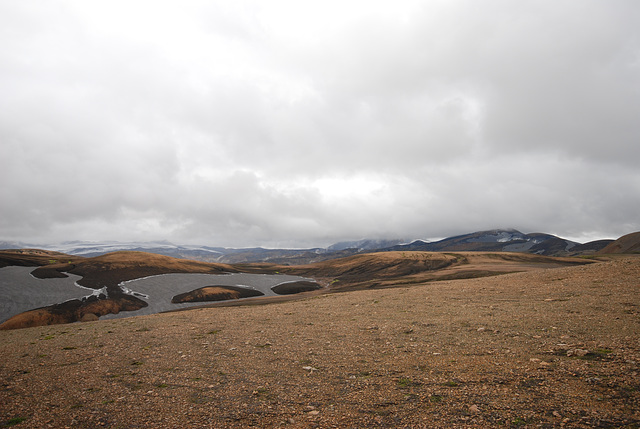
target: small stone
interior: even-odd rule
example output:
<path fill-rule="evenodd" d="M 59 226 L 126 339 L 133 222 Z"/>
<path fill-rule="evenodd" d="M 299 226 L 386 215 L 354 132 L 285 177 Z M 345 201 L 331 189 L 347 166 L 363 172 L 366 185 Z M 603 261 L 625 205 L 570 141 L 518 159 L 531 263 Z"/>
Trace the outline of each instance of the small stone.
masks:
<path fill-rule="evenodd" d="M 561 414 L 557 411 L 553 411 L 552 413 L 554 417 L 560 418 L 561 416 Z"/>
<path fill-rule="evenodd" d="M 311 366 L 306 366 L 302 367 L 302 369 L 310 371 L 317 371 L 317 368 L 315 368 Z"/>
<path fill-rule="evenodd" d="M 589 352 L 588 350 L 584 349 L 570 349 L 572 350 L 568 350 L 566 354 L 568 357 L 573 356 L 583 357 L 587 355 Z"/>
<path fill-rule="evenodd" d="M 96 314 L 92 313 L 85 313 L 80 320 L 82 322 L 88 322 L 95 321 L 99 320 L 99 318 Z"/>
<path fill-rule="evenodd" d="M 317 415 L 321 412 L 317 410 L 314 410 L 309 412 L 308 411 L 308 415 Z"/>
<path fill-rule="evenodd" d="M 541 361 L 540 359 L 536 358 L 530 358 L 530 362 L 537 363 Z"/>
<path fill-rule="evenodd" d="M 474 404 L 469 407 L 469 412 L 476 414 L 480 412 L 480 411 L 477 405 Z"/>

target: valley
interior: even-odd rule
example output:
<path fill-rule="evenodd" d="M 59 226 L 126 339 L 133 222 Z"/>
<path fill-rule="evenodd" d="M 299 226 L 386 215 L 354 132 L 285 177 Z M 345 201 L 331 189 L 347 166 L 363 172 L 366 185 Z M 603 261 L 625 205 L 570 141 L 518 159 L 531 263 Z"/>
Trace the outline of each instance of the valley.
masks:
<path fill-rule="evenodd" d="M 0 251 L 0 264 L 28 270 L 40 281 L 69 280 L 107 295 L 87 302 L 23 312 L 0 331 L 0 425 L 26 427 L 111 427 L 267 428 L 370 427 L 548 428 L 637 427 L 640 423 L 640 261 L 632 234 L 613 243 L 614 253 L 597 253 L 588 257 L 554 257 L 518 252 L 430 252 L 406 250 L 365 253 L 300 265 L 285 265 L 266 262 L 225 264 L 186 260 L 141 252 L 121 251 L 88 258 L 30 249 Z M 135 315 L 146 296 L 158 289 L 153 279 L 166 281 L 163 301 L 189 302 L 189 309 L 113 319 L 115 313 Z M 274 295 L 243 298 L 237 286 L 253 276 L 264 280 L 273 275 L 281 278 L 265 285 Z M 190 283 L 185 278 L 249 276 L 240 281 Z M 95 318 L 81 318 L 91 311 Z M 225 301 L 206 301 L 214 296 Z"/>

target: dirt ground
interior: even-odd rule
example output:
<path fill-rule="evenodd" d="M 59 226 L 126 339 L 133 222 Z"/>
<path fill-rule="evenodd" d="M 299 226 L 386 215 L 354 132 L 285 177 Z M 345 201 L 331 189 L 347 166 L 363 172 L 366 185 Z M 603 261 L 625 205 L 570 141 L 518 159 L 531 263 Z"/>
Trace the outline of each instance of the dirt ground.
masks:
<path fill-rule="evenodd" d="M 640 257 L 630 257 L 589 265 L 529 271 L 492 277 L 424 283 L 398 288 L 345 292 L 259 306 L 219 307 L 114 320 L 0 331 L 0 425 L 30 428 L 132 428 L 203 427 L 220 428 L 271 427 L 296 428 L 417 427 L 455 428 L 594 427 L 640 428 Z"/>

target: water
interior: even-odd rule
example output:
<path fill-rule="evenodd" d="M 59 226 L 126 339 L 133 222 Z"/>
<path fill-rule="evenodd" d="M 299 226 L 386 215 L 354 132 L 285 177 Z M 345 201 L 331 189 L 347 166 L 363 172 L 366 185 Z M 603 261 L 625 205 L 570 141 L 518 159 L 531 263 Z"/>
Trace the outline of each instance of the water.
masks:
<path fill-rule="evenodd" d="M 314 281 L 313 279 L 304 278 L 296 276 L 236 273 L 220 275 L 202 274 L 192 273 L 194 274 L 167 274 L 147 277 L 120 283 L 121 287 L 128 289 L 131 293 L 148 303 L 148 307 L 132 312 L 124 312 L 116 315 L 112 314 L 106 315 L 100 319 L 109 319 L 139 315 L 153 314 L 159 312 L 202 305 L 206 302 L 172 304 L 171 299 L 178 294 L 188 292 L 207 286 L 233 286 L 244 287 L 260 291 L 266 296 L 276 296 L 271 288 L 279 284 L 301 280 Z"/>
<path fill-rule="evenodd" d="M 277 295 L 270 289 L 279 284 L 296 281 L 313 280 L 296 276 L 234 273 L 222 275 L 200 274 L 167 274 L 154 276 L 123 282 L 120 285 L 124 290 L 147 302 L 148 306 L 136 311 L 128 311 L 102 316 L 101 319 L 110 319 L 158 313 L 164 311 L 207 304 L 202 302 L 173 304 L 171 300 L 175 295 L 191 291 L 205 286 L 220 285 L 244 287 L 260 291 L 266 296 Z M 30 310 L 63 302 L 72 299 L 79 299 L 100 292 L 77 285 L 80 276 L 69 274 L 69 278 L 38 279 L 29 274 L 37 267 L 21 267 L 12 266 L 0 268 L 0 323 L 19 313 Z"/>
<path fill-rule="evenodd" d="M 8 266 L 0 269 L 0 323 L 19 313 L 30 310 L 63 302 L 68 300 L 81 298 L 93 294 L 94 290 L 81 287 L 75 283 L 82 278 L 76 275 L 70 274 L 68 278 L 38 279 L 29 274 L 38 267 L 28 267 Z"/>

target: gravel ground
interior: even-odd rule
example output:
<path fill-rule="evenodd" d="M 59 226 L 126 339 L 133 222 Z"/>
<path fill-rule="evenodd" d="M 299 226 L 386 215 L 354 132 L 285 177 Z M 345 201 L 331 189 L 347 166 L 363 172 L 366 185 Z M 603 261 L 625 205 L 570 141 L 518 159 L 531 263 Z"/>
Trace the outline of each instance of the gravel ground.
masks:
<path fill-rule="evenodd" d="M 586 266 L 540 270 L 479 279 L 435 282 L 403 288 L 338 293 L 270 305 L 209 308 L 115 320 L 0 331 L 0 424 L 34 428 L 285 427 L 461 427 L 627 427 L 640 427 L 640 258 L 625 258 Z"/>

